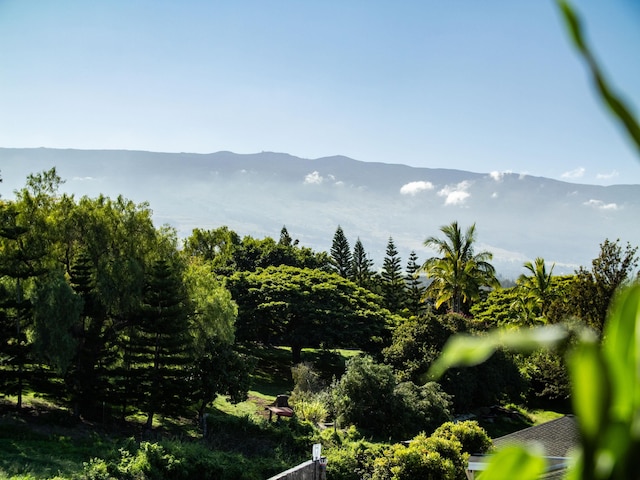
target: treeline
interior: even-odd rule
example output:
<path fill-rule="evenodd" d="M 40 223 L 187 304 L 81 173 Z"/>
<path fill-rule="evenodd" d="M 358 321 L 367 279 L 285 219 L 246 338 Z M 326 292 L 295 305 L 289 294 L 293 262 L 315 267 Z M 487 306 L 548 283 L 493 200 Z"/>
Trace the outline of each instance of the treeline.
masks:
<path fill-rule="evenodd" d="M 404 267 L 391 237 L 382 266 L 377 270 L 358 237 L 352 249 L 341 227 L 336 229 L 330 252 L 316 252 L 294 240 L 284 226 L 278 239 L 242 237 L 225 226 L 211 230 L 196 229 L 181 242 L 171 227 L 154 228 L 150 207 L 121 198 L 76 198 L 58 192 L 62 181 L 54 169 L 28 177 L 25 187 L 0 205 L 0 387 L 3 394 L 16 396 L 18 408 L 25 390 L 48 396 L 88 419 L 124 418 L 133 412 L 144 412 L 150 427 L 155 415 L 183 415 L 195 411 L 201 415 L 219 393 L 237 401 L 246 397 L 252 363 L 237 350 L 238 343 L 291 346 L 293 364 L 299 363 L 303 347 L 357 348 L 368 354 L 371 361 L 390 369 L 395 379 L 389 394 L 404 398 L 402 405 L 427 394 L 414 388 L 424 383 L 423 376 L 451 333 L 466 332 L 479 335 L 497 325 L 530 325 L 575 319 L 600 331 L 609 301 L 618 286 L 630 279 L 637 265 L 636 247 L 606 240 L 591 268 L 581 268 L 572 276 L 554 277 L 542 258 L 524 265 L 526 272 L 512 289 L 500 289 L 491 260 L 491 252 L 475 252 L 475 224 L 463 230 L 456 222 L 442 227 L 440 236 L 428 237 L 424 243 L 438 254 L 421 262 L 413 251 Z M 454 412 L 503 401 L 519 402 L 534 397 L 565 398 L 568 393 L 561 357 L 540 351 L 523 359 L 503 351 L 480 368 L 450 372 L 441 384 Z M 341 414 L 338 401 L 326 406 L 335 415 Z"/>

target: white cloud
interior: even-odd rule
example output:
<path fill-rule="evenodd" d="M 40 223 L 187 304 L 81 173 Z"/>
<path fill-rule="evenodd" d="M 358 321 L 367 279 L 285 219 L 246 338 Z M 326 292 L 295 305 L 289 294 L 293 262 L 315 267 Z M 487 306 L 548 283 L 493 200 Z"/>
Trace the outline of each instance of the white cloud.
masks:
<path fill-rule="evenodd" d="M 615 203 L 610 203 L 606 204 L 599 200 L 591 199 L 586 202 L 584 202 L 584 205 L 588 206 L 602 210 L 616 210 L 620 207 Z"/>
<path fill-rule="evenodd" d="M 470 195 L 466 190 L 470 187 L 471 183 L 468 181 L 464 181 L 454 185 L 448 185 L 441 189 L 438 193 L 439 196 L 445 197 L 445 205 L 459 205 L 463 204 Z"/>
<path fill-rule="evenodd" d="M 95 180 L 95 178 L 90 176 L 80 177 L 77 176 L 72 178 L 73 181 L 91 181 Z"/>
<path fill-rule="evenodd" d="M 491 196 L 491 198 L 498 198 L 499 195 L 498 192 L 493 192 Z"/>
<path fill-rule="evenodd" d="M 616 170 L 611 171 L 613 172 L 602 174 L 604 173 L 598 173 L 596 176 L 596 178 L 605 180 L 614 178 L 619 176 L 619 172 Z"/>
<path fill-rule="evenodd" d="M 413 181 L 415 182 L 410 182 L 406 184 L 401 187 L 400 192 L 403 195 L 415 195 L 420 192 L 426 190 L 431 190 L 435 187 L 431 182 L 421 181 Z"/>
<path fill-rule="evenodd" d="M 318 171 L 313 171 L 315 172 L 310 173 L 305 176 L 304 184 L 321 184 L 324 180 L 322 176 L 320 175 Z"/>
<path fill-rule="evenodd" d="M 573 179 L 574 178 L 579 178 L 583 177 L 586 171 L 587 170 L 583 167 L 579 167 L 575 169 L 570 171 L 564 172 L 561 176 L 561 178 Z"/>
<path fill-rule="evenodd" d="M 489 173 L 489 175 L 490 177 L 497 182 L 499 182 L 502 180 L 504 173 L 502 172 L 497 171 L 493 171 Z"/>
<path fill-rule="evenodd" d="M 504 176 L 512 173 L 512 172 L 508 170 L 500 172 L 501 171 L 493 171 L 489 173 L 489 177 L 496 181 L 496 182 L 500 182 L 503 180 Z"/>

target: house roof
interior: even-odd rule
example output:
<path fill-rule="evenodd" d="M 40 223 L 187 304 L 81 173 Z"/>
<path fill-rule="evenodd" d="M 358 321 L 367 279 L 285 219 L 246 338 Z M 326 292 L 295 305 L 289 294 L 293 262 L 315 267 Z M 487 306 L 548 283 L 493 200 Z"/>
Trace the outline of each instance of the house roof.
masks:
<path fill-rule="evenodd" d="M 540 478 L 544 480 L 556 480 L 564 478 L 572 450 L 579 445 L 579 436 L 577 420 L 573 415 L 567 415 L 551 421 L 515 432 L 493 440 L 494 446 L 498 449 L 515 444 L 527 446 L 533 444 L 540 445 L 544 448 L 547 465 L 547 470 Z M 488 455 L 469 457 L 466 475 L 470 479 L 475 479 L 475 472 L 486 470 Z"/>
<path fill-rule="evenodd" d="M 546 456 L 553 457 L 569 457 L 572 451 L 579 443 L 579 436 L 577 420 L 573 415 L 567 415 L 539 425 L 534 426 L 497 438 L 493 440 L 494 446 L 498 448 L 514 444 L 528 444 L 535 443 L 543 446 Z"/>

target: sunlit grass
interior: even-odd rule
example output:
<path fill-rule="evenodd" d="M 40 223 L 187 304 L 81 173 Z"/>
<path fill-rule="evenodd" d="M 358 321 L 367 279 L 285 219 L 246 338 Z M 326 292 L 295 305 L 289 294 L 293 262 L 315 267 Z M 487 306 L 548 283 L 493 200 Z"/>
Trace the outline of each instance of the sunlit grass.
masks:
<path fill-rule="evenodd" d="M 213 408 L 226 414 L 237 416 L 255 416 L 258 412 L 258 403 L 256 403 L 256 397 L 255 392 L 249 392 L 249 400 L 235 404 L 230 403 L 225 397 L 219 396 L 213 403 Z M 274 398 L 266 397 L 264 399 L 265 403 L 269 403 Z"/>
<path fill-rule="evenodd" d="M 529 416 L 533 419 L 533 424 L 536 425 L 543 424 L 561 417 L 566 414 L 558 412 L 547 410 L 543 410 L 537 409 L 529 412 Z"/>

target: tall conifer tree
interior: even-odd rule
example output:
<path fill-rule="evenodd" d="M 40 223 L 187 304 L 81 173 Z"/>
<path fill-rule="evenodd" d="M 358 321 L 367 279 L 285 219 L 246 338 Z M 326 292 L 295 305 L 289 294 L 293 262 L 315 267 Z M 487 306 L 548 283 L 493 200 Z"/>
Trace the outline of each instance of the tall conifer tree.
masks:
<path fill-rule="evenodd" d="M 371 288 L 373 273 L 372 269 L 373 261 L 367 257 L 367 254 L 359 237 L 355 244 L 353 253 L 352 264 L 351 279 L 359 286 L 367 288 Z"/>
<path fill-rule="evenodd" d="M 147 283 L 141 317 L 132 339 L 132 379 L 140 389 L 139 406 L 147 415 L 147 427 L 151 428 L 155 413 L 171 415 L 180 413 L 189 402 L 185 399 L 186 385 L 186 367 L 191 361 L 188 353 L 191 342 L 189 333 L 187 300 L 183 284 L 176 271 L 175 267 L 168 262 L 160 260 L 153 265 Z"/>
<path fill-rule="evenodd" d="M 330 252 L 334 271 L 344 278 L 351 278 L 352 270 L 352 256 L 349 244 L 341 226 L 338 226 L 333 239 L 332 247 Z"/>
<path fill-rule="evenodd" d="M 415 251 L 411 251 L 407 265 L 405 278 L 407 297 L 407 306 L 412 315 L 418 316 L 425 310 L 425 305 L 423 299 L 426 289 L 419 277 L 419 273 L 422 266 L 417 263 L 418 258 Z"/>
<path fill-rule="evenodd" d="M 402 309 L 406 296 L 405 284 L 401 267 L 401 259 L 391 236 L 386 247 L 386 255 L 384 259 L 382 273 L 382 288 L 385 305 L 391 312 L 396 313 Z"/>

